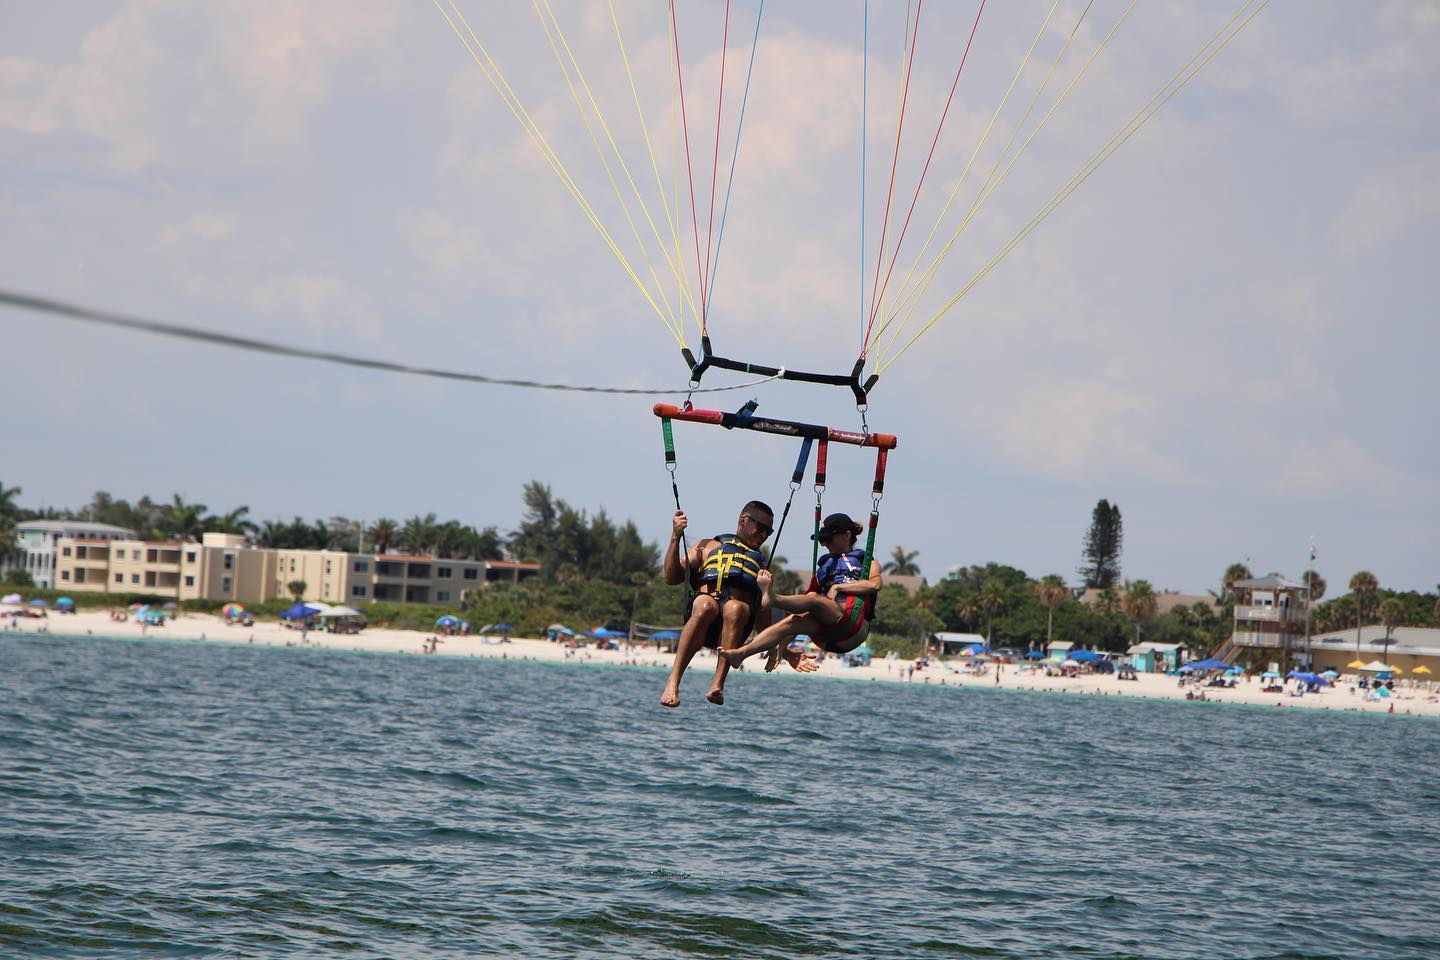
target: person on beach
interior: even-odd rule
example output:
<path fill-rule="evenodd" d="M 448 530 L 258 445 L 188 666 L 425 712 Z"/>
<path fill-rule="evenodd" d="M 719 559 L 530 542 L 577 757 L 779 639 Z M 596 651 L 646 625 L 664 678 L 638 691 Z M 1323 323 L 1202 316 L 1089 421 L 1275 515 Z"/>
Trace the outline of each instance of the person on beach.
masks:
<path fill-rule="evenodd" d="M 701 646 L 724 651 L 742 645 L 759 622 L 768 622 L 769 608 L 762 595 L 758 579 L 764 572 L 765 557 L 760 549 L 773 531 L 774 514 L 769 505 L 754 499 L 742 508 L 734 534 L 724 534 L 696 542 L 682 559 L 679 545 L 689 521 L 683 511 L 677 510 L 672 517 L 672 535 L 664 557 L 663 578 L 671 586 L 688 581 L 693 592 L 667 682 L 659 702 L 665 707 L 679 707 L 681 678 Z M 720 706 L 724 701 L 724 684 L 730 665 L 723 657 L 718 659 L 715 676 L 705 699 Z M 788 660 L 798 671 L 807 672 L 804 659 L 794 656 Z"/>
<path fill-rule="evenodd" d="M 795 595 L 775 595 L 770 571 L 762 571 L 757 580 L 771 607 L 788 612 L 788 616 L 765 629 L 750 643 L 734 649 L 721 649 L 720 656 L 732 666 L 738 666 L 749 656 L 777 648 L 788 649 L 789 642 L 801 634 L 808 635 L 815 645 L 826 652 L 837 654 L 847 653 L 861 646 L 867 638 L 882 580 L 880 562 L 871 559 L 868 570 L 864 569 L 865 550 L 856 548 L 857 539 L 863 528 L 846 514 L 833 514 L 826 518 L 815 537 L 828 551 L 819 561 L 807 593 Z"/>

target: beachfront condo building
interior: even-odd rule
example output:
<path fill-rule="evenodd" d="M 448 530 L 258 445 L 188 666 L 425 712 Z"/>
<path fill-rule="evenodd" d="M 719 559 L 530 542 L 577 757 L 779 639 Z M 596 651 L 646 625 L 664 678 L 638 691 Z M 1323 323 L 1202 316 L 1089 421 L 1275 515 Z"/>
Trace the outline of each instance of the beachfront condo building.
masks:
<path fill-rule="evenodd" d="M 107 556 L 110 542 L 116 540 L 134 540 L 136 531 L 108 524 L 86 521 L 54 520 L 34 520 L 15 524 L 17 547 L 13 562 L 4 572 L 8 573 L 9 567 L 27 572 L 36 586 L 44 588 L 54 588 L 61 585 L 58 578 L 57 567 L 61 552 L 60 544 L 62 540 L 79 541 L 84 558 L 102 561 Z"/>
<path fill-rule="evenodd" d="M 251 605 L 299 593 L 301 599 L 334 604 L 360 604 L 368 601 L 459 604 L 485 583 L 519 582 L 539 574 L 538 564 L 503 561 L 479 561 L 392 554 L 365 554 L 326 550 L 276 549 L 252 546 L 240 535 L 207 532 L 199 542 L 125 540 L 103 545 L 77 537 L 57 539 L 54 565 L 55 587 L 66 590 L 136 594 L 178 599 L 233 600 Z"/>

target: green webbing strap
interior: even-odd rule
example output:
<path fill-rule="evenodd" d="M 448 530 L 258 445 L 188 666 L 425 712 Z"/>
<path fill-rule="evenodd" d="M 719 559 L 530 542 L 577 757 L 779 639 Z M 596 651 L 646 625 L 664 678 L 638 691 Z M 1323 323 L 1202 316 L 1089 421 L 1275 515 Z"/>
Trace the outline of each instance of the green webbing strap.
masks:
<path fill-rule="evenodd" d="M 671 419 L 662 417 L 661 421 L 665 455 L 666 468 L 670 476 L 676 510 L 682 512 L 676 477 L 676 456 Z M 687 605 L 691 595 L 691 572 L 688 568 L 688 546 L 683 529 L 680 535 L 682 565 L 685 569 L 684 587 Z"/>

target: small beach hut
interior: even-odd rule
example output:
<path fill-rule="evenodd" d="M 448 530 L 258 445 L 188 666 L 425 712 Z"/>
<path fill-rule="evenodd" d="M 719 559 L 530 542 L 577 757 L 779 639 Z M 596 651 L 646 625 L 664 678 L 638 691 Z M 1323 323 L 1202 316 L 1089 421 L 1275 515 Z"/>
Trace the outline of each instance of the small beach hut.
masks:
<path fill-rule="evenodd" d="M 1071 641 L 1054 641 L 1049 644 L 1048 651 L 1048 658 L 1055 661 L 1064 661 L 1068 656 L 1075 644 Z"/>

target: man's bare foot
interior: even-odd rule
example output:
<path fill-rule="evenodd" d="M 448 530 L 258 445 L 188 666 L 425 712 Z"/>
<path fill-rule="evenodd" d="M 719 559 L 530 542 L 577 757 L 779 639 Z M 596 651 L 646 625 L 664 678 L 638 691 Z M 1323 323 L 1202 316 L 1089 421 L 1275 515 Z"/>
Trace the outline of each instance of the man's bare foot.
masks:
<path fill-rule="evenodd" d="M 713 687 L 706 695 L 706 699 L 713 704 L 720 705 L 724 705 L 724 692 L 722 687 Z"/>
<path fill-rule="evenodd" d="M 780 658 L 784 652 L 783 647 L 773 647 L 766 655 L 764 670 L 766 672 L 772 672 L 777 668 Z"/>
<path fill-rule="evenodd" d="M 670 708 L 677 708 L 680 704 L 680 698 L 678 692 L 667 688 L 660 698 L 660 702 L 662 706 Z"/>
<path fill-rule="evenodd" d="M 722 649 L 717 651 L 717 655 L 725 659 L 728 664 L 733 668 L 741 668 L 744 661 L 748 655 L 742 653 L 736 649 Z"/>

